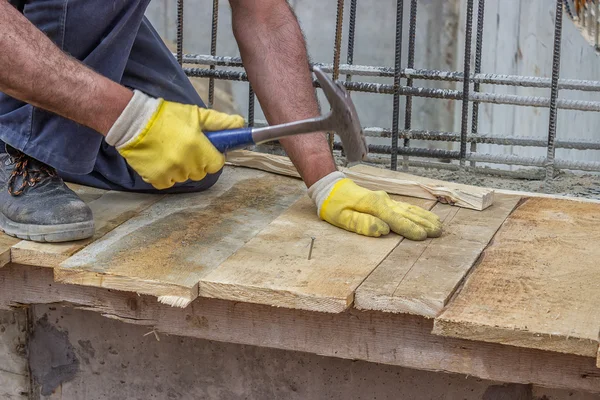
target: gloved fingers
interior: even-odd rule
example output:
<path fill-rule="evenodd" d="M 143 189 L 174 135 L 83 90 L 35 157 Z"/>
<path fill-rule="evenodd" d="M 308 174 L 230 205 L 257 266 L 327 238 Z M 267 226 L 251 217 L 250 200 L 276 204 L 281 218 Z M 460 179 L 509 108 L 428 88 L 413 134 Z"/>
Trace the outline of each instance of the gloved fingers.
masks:
<path fill-rule="evenodd" d="M 243 117 L 239 115 L 234 115 L 220 112 L 210 109 L 202 108 L 198 107 L 198 114 L 200 125 L 200 129 L 204 131 L 216 131 L 220 130 L 240 128 L 244 126 L 245 122 Z"/>
<path fill-rule="evenodd" d="M 412 220 L 407 218 L 401 213 L 390 210 L 382 219 L 389 225 L 391 230 L 400 235 L 410 240 L 421 241 L 428 238 L 430 231 L 434 233 L 436 232 L 431 225 L 430 227 L 428 221 L 421 219 L 421 222 Z"/>
<path fill-rule="evenodd" d="M 206 164 L 203 172 L 212 174 L 217 173 L 224 165 L 226 160 L 224 155 L 217 150 L 211 146 L 210 155 L 207 151 L 203 154 Z"/>
<path fill-rule="evenodd" d="M 172 164 L 169 170 L 168 174 L 164 173 L 159 175 L 164 176 L 164 178 L 156 181 L 154 186 L 159 185 L 161 190 L 165 189 L 170 188 L 177 183 L 185 182 L 188 178 L 188 174 L 186 169 L 181 166 L 176 164 Z"/>
<path fill-rule="evenodd" d="M 206 177 L 207 173 L 213 173 L 215 172 L 210 172 L 199 169 L 192 172 L 190 172 L 189 177 L 190 180 L 195 181 L 200 181 Z"/>
<path fill-rule="evenodd" d="M 394 213 L 400 215 L 418 225 L 427 232 L 427 237 L 439 237 L 442 233 L 442 222 L 436 214 L 417 206 L 410 205 L 407 207 L 400 206 L 398 202 L 392 201 L 392 205 L 390 208 Z M 384 220 L 388 221 L 385 217 Z"/>
<path fill-rule="evenodd" d="M 339 224 L 334 221 L 334 224 L 345 229 L 365 236 L 376 237 L 387 235 L 390 231 L 389 225 L 381 219 L 373 215 L 352 210 L 346 209 L 341 212 L 339 220 L 341 221 L 345 221 L 344 224 Z"/>
<path fill-rule="evenodd" d="M 413 205 L 408 205 L 407 210 L 416 215 L 429 221 L 433 223 L 441 223 L 441 221 L 438 215 L 432 212 L 421 207 L 420 207 Z"/>
<path fill-rule="evenodd" d="M 429 237 L 440 237 L 442 225 L 437 215 L 421 208 L 406 203 L 394 201 L 384 192 L 375 192 L 370 196 L 363 198 L 364 201 L 359 202 L 355 208 L 356 210 L 374 215 L 388 224 L 391 230 L 411 240 L 423 240 Z"/>

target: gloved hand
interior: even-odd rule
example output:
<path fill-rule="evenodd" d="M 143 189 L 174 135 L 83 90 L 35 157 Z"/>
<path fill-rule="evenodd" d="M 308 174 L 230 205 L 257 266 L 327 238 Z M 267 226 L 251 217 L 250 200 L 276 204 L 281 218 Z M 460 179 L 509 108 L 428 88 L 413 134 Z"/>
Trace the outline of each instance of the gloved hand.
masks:
<path fill-rule="evenodd" d="M 308 193 L 317 206 L 319 217 L 337 227 L 366 236 L 377 237 L 388 234 L 391 230 L 408 239 L 421 241 L 429 237 L 440 237 L 442 230 L 442 223 L 437 215 L 420 207 L 392 200 L 385 191 L 373 191 L 360 187 L 342 173 L 337 171 L 324 177 L 310 187 Z"/>
<path fill-rule="evenodd" d="M 207 174 L 219 172 L 225 162 L 225 157 L 214 147 L 203 133 L 203 130 L 212 131 L 244 127 L 244 119 L 237 115 L 230 115 L 192 105 L 185 105 L 151 97 L 135 89 L 133 97 L 106 136 L 106 142 L 116 147 L 132 168 L 137 171 L 144 180 L 158 189 L 166 189 L 178 182 L 184 182 L 189 179 L 197 181 L 202 180 Z"/>

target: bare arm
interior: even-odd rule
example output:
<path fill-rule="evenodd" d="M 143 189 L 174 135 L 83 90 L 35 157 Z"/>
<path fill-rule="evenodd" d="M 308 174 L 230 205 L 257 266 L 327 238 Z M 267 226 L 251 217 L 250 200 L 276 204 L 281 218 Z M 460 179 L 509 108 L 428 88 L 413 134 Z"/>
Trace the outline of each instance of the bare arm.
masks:
<path fill-rule="evenodd" d="M 75 121 L 96 130 L 105 135 L 127 105 L 132 96 L 132 91 L 96 73 L 63 52 L 12 6 L 4 0 L 0 0 L 0 91 L 13 97 Z"/>
<path fill-rule="evenodd" d="M 270 124 L 278 124 L 318 116 L 319 111 L 310 73 L 305 41 L 295 15 L 285 0 L 230 0 L 233 17 L 233 29 L 249 79 Z M 321 133 L 315 133 L 280 140 L 290 158 L 309 187 L 322 177 L 336 170 L 325 135 Z"/>

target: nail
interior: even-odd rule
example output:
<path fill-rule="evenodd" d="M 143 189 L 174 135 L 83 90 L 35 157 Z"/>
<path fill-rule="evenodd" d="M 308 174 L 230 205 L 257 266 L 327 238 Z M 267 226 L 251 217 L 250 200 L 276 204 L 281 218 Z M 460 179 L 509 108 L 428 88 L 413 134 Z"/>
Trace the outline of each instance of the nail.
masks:
<path fill-rule="evenodd" d="M 314 244 L 315 238 L 316 237 L 311 237 L 311 241 L 309 250 L 308 259 L 309 261 L 311 258 L 312 252 Z"/>

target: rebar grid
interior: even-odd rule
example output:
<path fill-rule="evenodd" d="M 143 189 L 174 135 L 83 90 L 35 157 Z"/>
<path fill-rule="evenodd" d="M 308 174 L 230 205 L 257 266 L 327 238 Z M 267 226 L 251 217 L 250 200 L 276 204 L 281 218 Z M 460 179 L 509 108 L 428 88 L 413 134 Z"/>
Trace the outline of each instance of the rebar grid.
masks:
<path fill-rule="evenodd" d="M 369 145 L 369 153 L 389 155 L 389 168 L 396 171 L 398 154 L 403 157 L 402 164 L 404 169 L 413 166 L 452 169 L 515 176 L 520 172 L 497 169 L 475 167 L 477 162 L 492 164 L 531 167 L 524 175 L 538 177 L 543 174 L 548 181 L 553 178 L 557 169 L 588 171 L 600 171 L 600 162 L 555 159 L 556 148 L 580 150 L 600 150 L 600 142 L 581 140 L 556 140 L 556 124 L 559 109 L 600 112 L 600 101 L 575 100 L 558 98 L 559 91 L 600 92 L 600 81 L 569 79 L 560 79 L 559 74 L 563 6 L 568 16 L 587 24 L 598 47 L 598 33 L 600 1 L 588 0 L 584 10 L 574 10 L 570 0 L 556 0 L 556 11 L 554 25 L 554 42 L 551 78 L 531 76 L 507 75 L 481 72 L 485 4 L 485 0 L 478 0 L 474 61 L 471 69 L 471 44 L 473 33 L 474 0 L 466 0 L 466 14 L 463 71 L 445 71 L 414 68 L 417 14 L 417 0 L 411 0 L 408 33 L 408 54 L 406 67 L 402 67 L 402 50 L 404 0 L 396 0 L 396 17 L 394 67 L 355 64 L 354 47 L 357 22 L 357 0 L 350 0 L 346 65 L 340 62 L 342 45 L 345 0 L 337 0 L 333 57 L 333 64 L 315 62 L 310 66 L 318 66 L 350 91 L 378 94 L 391 95 L 393 107 L 391 129 L 379 127 L 363 127 L 366 137 L 390 138 L 390 145 Z M 182 65 L 189 64 L 184 69 L 188 76 L 209 78 L 209 106 L 213 105 L 215 79 L 238 81 L 249 81 L 240 58 L 216 55 L 218 0 L 213 0 L 213 22 L 211 40 L 211 55 L 182 54 L 183 30 L 183 0 L 178 0 L 177 51 L 174 55 Z M 504 136 L 478 132 L 479 107 L 481 103 L 501 104 L 528 107 L 549 108 L 548 139 L 530 137 L 515 131 L 515 136 Z M 412 97 L 461 100 L 461 121 L 460 132 L 429 131 L 412 128 Z M 479 143 L 503 146 L 518 146 L 546 148 L 546 157 L 523 157 L 510 154 L 487 154 L 476 152 Z M 528 96 L 482 92 L 480 84 L 548 89 L 548 96 Z M 459 151 L 410 147 L 411 140 L 455 142 L 459 144 Z M 440 81 L 461 83 L 461 90 L 430 88 L 415 85 L 415 81 Z M 248 82 L 249 98 L 248 121 L 249 126 L 263 126 L 266 122 L 254 120 L 255 95 Z M 355 82 L 353 76 L 393 78 L 393 82 L 387 83 Z M 404 117 L 404 129 L 399 129 L 401 98 L 405 98 Z M 331 134 L 330 144 L 334 150 L 343 150 Z M 426 161 L 432 159 L 458 160 L 458 164 Z M 241 68 L 241 71 L 216 69 L 220 67 Z M 191 63 L 209 68 L 188 67 Z M 399 139 L 403 139 L 403 147 L 398 146 Z M 339 75 L 346 75 L 342 81 Z"/>

